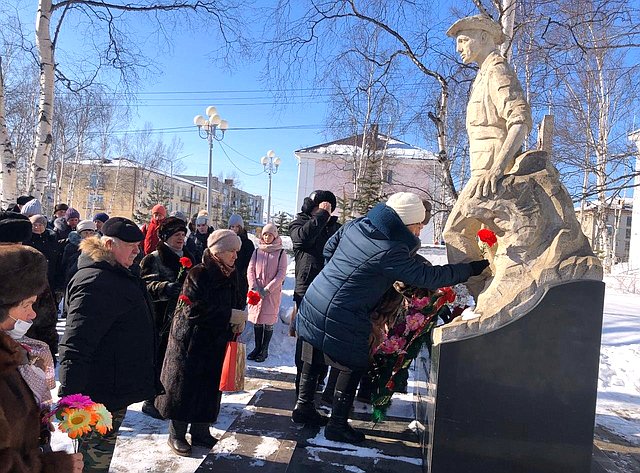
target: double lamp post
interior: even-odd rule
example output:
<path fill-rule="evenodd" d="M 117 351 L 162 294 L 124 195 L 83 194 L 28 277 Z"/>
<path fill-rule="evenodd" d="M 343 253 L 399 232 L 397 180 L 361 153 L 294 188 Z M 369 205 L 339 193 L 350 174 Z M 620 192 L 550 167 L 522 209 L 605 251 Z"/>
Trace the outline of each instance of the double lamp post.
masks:
<path fill-rule="evenodd" d="M 228 122 L 224 120 L 218 115 L 216 107 L 210 106 L 206 108 L 207 119 L 201 115 L 194 116 L 194 124 L 198 127 L 199 135 L 202 139 L 208 140 L 209 148 L 208 173 L 207 180 L 207 196 L 206 209 L 210 219 L 214 218 L 211 212 L 211 199 L 212 189 L 211 185 L 212 177 L 212 167 L 213 141 L 222 141 L 225 132 L 228 128 Z"/>
<path fill-rule="evenodd" d="M 212 188 L 211 184 L 212 178 L 212 167 L 213 145 L 214 141 L 221 141 L 224 137 L 225 132 L 228 128 L 228 122 L 224 120 L 218 115 L 217 110 L 213 105 L 206 108 L 207 119 L 201 115 L 195 116 L 193 121 L 198 128 L 199 136 L 203 139 L 207 139 L 209 146 L 209 153 L 207 183 L 207 197 L 206 208 L 209 218 L 213 218 L 211 211 L 211 200 Z M 263 166 L 263 171 L 268 174 L 269 179 L 268 192 L 267 215 L 267 224 L 271 219 L 271 201 L 272 175 L 277 173 L 281 160 L 273 150 L 269 150 L 266 155 L 261 158 L 261 163 Z"/>

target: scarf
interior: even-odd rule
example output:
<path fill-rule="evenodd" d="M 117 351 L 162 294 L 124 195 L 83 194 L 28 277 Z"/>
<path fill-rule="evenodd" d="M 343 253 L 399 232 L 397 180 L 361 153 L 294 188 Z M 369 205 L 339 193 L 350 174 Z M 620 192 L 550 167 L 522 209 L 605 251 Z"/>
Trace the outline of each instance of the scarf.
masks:
<path fill-rule="evenodd" d="M 235 266 L 229 266 L 227 265 L 218 258 L 215 254 L 211 253 L 211 256 L 213 261 L 219 268 L 223 274 L 224 276 L 228 278 L 235 270 Z"/>
<path fill-rule="evenodd" d="M 282 240 L 280 236 L 278 236 L 269 244 L 265 243 L 262 238 L 258 241 L 259 249 L 267 253 L 270 253 L 278 251 L 282 249 Z"/>

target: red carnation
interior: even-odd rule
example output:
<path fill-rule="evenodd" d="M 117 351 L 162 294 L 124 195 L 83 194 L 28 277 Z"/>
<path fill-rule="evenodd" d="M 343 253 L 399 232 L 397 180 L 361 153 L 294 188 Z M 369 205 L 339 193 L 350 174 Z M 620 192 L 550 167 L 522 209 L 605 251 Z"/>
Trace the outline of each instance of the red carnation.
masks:
<path fill-rule="evenodd" d="M 454 302 L 456 298 L 456 294 L 452 287 L 444 287 L 439 289 L 442 294 L 446 303 L 452 303 Z"/>
<path fill-rule="evenodd" d="M 180 263 L 182 267 L 187 268 L 187 269 L 192 267 L 192 261 L 187 257 L 181 257 L 179 260 Z"/>
<path fill-rule="evenodd" d="M 247 294 L 247 303 L 250 305 L 256 305 L 260 302 L 261 298 L 260 294 L 257 291 L 249 290 Z"/>
<path fill-rule="evenodd" d="M 179 301 L 182 301 L 185 305 L 189 306 L 192 305 L 192 302 L 188 296 L 184 294 L 182 294 L 178 297 Z"/>
<path fill-rule="evenodd" d="M 497 238 L 494 232 L 488 229 L 484 228 L 480 230 L 479 230 L 477 234 L 477 235 L 480 240 L 481 241 L 485 243 L 490 247 L 497 243 Z"/>

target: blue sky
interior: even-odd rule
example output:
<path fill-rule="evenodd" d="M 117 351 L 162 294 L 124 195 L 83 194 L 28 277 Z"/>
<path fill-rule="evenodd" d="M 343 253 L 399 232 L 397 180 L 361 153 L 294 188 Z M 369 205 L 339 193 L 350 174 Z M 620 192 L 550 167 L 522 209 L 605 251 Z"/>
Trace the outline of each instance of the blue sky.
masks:
<path fill-rule="evenodd" d="M 293 151 L 327 141 L 323 131 L 326 107 L 315 98 L 301 98 L 286 106 L 277 103 L 272 94 L 260 80 L 261 64 L 247 64 L 230 72 L 217 65 L 209 57 L 211 46 L 185 36 L 175 38 L 173 52 L 158 58 L 162 73 L 150 79 L 138 94 L 137 117 L 128 129 L 140 128 L 148 121 L 155 130 L 176 129 L 163 132 L 163 139 L 168 143 L 174 133 L 184 143 L 181 155 L 185 174 L 206 175 L 208 164 L 208 145 L 206 140 L 200 138 L 192 120 L 196 114 L 205 115 L 206 106 L 215 105 L 221 117 L 229 122 L 229 129 L 221 143 L 214 143 L 212 175 L 235 173 L 240 180 L 240 187 L 249 192 L 262 195 L 267 199 L 268 179 L 259 160 L 272 148 L 283 162 L 272 180 L 272 215 L 279 211 L 296 212 L 297 163 Z M 308 95 L 310 91 L 301 90 L 299 94 Z"/>

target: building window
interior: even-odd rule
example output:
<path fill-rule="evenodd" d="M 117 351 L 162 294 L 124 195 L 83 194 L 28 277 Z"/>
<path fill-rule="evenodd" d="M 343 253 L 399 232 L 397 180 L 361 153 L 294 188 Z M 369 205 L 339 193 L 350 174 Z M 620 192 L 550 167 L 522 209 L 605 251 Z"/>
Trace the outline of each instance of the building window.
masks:
<path fill-rule="evenodd" d="M 88 210 L 92 212 L 96 210 L 100 210 L 104 209 L 104 199 L 103 195 L 92 194 L 87 196 L 87 206 Z"/>
<path fill-rule="evenodd" d="M 630 239 L 631 237 L 631 228 L 627 228 L 626 231 L 625 237 L 626 239 Z"/>
<path fill-rule="evenodd" d="M 90 174 L 89 181 L 90 188 L 95 189 L 104 189 L 104 175 L 95 171 Z"/>
<path fill-rule="evenodd" d="M 388 184 L 392 184 L 393 178 L 393 171 L 391 170 L 384 170 L 383 173 L 383 182 L 387 183 Z"/>
<path fill-rule="evenodd" d="M 627 226 L 630 227 L 632 223 L 632 216 L 627 216 L 626 219 Z"/>

